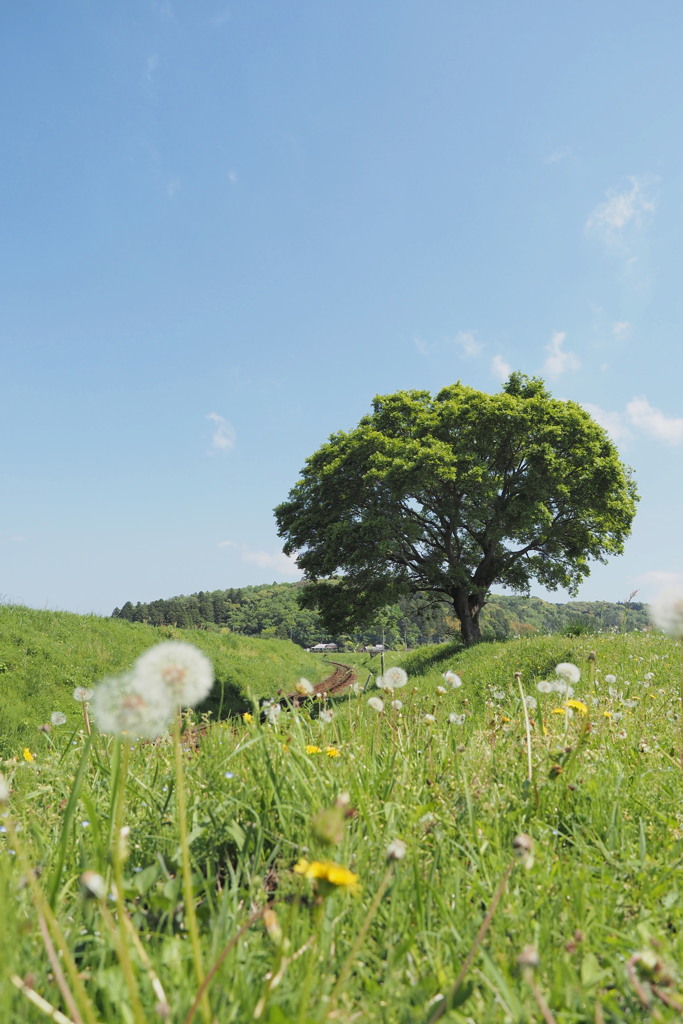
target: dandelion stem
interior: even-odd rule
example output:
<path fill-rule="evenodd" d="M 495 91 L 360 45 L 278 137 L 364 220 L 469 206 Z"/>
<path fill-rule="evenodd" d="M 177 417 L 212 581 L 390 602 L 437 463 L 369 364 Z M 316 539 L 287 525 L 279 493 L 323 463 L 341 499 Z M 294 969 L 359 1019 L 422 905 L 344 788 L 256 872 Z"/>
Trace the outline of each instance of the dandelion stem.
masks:
<path fill-rule="evenodd" d="M 40 913 L 38 916 L 39 926 L 45 948 L 52 967 L 55 979 L 66 1005 L 74 1020 L 75 1024 L 82 1024 L 82 1018 L 63 972 L 58 958 L 44 917 Z"/>
<path fill-rule="evenodd" d="M 515 673 L 520 693 L 525 724 L 527 755 L 527 777 L 530 784 L 532 783 L 532 767 L 531 744 L 531 737 L 530 724 L 526 702 L 521 680 L 521 673 Z"/>
<path fill-rule="evenodd" d="M 10 979 L 12 984 L 35 1006 L 48 1017 L 57 1024 L 77 1024 L 78 1017 L 74 1021 L 65 1015 L 46 1000 L 26 984 L 21 978 L 16 975 L 11 975 Z"/>
<path fill-rule="evenodd" d="M 194 902 L 194 894 L 188 841 L 186 796 L 184 782 L 184 770 L 182 750 L 180 713 L 177 713 L 174 720 L 173 734 L 175 755 L 176 793 L 182 873 L 183 896 L 186 922 L 192 949 L 196 981 L 201 993 L 200 1002 L 202 1016 L 206 1024 L 211 1024 L 211 1011 L 206 989 L 202 988 L 205 977 L 202 958 L 200 940 Z"/>
<path fill-rule="evenodd" d="M 62 824 L 57 862 L 48 892 L 48 899 L 50 906 L 54 909 L 67 851 L 71 823 L 80 794 L 85 770 L 89 756 L 91 744 L 91 736 L 87 736 L 65 812 Z"/>

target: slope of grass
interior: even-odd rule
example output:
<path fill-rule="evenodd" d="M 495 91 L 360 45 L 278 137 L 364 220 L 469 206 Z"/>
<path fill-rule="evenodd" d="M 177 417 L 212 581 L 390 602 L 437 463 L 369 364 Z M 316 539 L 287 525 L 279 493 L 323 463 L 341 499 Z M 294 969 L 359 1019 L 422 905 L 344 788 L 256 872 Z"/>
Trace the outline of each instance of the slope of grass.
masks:
<path fill-rule="evenodd" d="M 20 606 L 0 605 L 0 754 L 7 756 L 34 738 L 37 726 L 49 721 L 53 711 L 72 712 L 76 706 L 71 696 L 76 686 L 91 687 L 97 680 L 126 671 L 142 651 L 165 639 L 185 640 L 202 649 L 213 662 L 216 675 L 214 690 L 201 710 L 236 714 L 250 707 L 253 698 L 275 695 L 279 687 L 290 689 L 299 676 L 305 675 L 316 682 L 330 671 L 329 665 L 288 641 L 247 638 L 232 634 L 149 626 L 120 620 L 50 611 L 39 611 Z"/>
<path fill-rule="evenodd" d="M 0 861 L 0 906 L 6 920 L 0 1019 L 8 1024 L 35 1024 L 47 1018 L 16 986 L 29 973 L 33 990 L 67 1012 L 40 930 L 36 890 L 50 894 L 96 1022 L 159 1020 L 151 965 L 169 1003 L 169 1020 L 317 1024 L 327 1021 L 411 1024 L 552 1021 L 561 1024 L 679 1021 L 683 997 L 680 864 L 683 860 L 683 775 L 680 764 L 680 646 L 658 633 L 617 636 L 531 638 L 462 651 L 446 645 L 401 656 L 410 676 L 407 685 L 388 696 L 375 689 L 329 701 L 330 721 L 313 707 L 281 712 L 273 724 L 227 720 L 196 739 L 186 734 L 183 751 L 193 895 L 210 1006 L 202 1010 L 184 892 L 172 739 L 132 745 L 125 789 L 117 740 L 55 730 L 32 745 L 33 760 L 4 763 L 11 789 Z M 116 805 L 127 830 L 122 901 L 84 900 L 78 880 L 85 868 L 101 874 L 105 893 L 112 890 Z M 537 688 L 566 660 L 582 671 L 569 707 L 564 694 Z M 138 992 L 134 999 L 118 937 L 122 927 L 140 936 L 142 953 L 127 942 Z M 513 842 L 520 833 L 531 838 L 533 864 L 516 856 Z M 397 837 L 407 845 L 402 860 L 387 859 L 387 850 Z M 461 673 L 462 685 L 453 689 L 441 676 L 446 669 Z M 385 697 L 381 713 L 367 702 L 370 697 Z"/>

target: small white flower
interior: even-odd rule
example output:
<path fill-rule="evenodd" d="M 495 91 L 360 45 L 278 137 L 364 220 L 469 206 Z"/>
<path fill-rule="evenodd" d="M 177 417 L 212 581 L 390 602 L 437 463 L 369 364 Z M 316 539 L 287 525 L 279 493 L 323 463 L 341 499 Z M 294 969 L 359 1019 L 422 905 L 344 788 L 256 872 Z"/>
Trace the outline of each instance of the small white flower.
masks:
<path fill-rule="evenodd" d="M 448 723 L 460 726 L 465 722 L 466 718 L 465 714 L 451 713 L 448 717 Z"/>
<path fill-rule="evenodd" d="M 174 710 L 168 703 L 160 703 L 154 699 L 146 699 L 141 693 L 131 690 L 131 675 L 107 679 L 100 683 L 94 691 L 92 706 L 93 718 L 100 732 L 126 735 L 129 739 L 140 738 L 155 738 L 163 734 L 168 727 Z"/>
<path fill-rule="evenodd" d="M 462 681 L 459 675 L 452 671 L 448 670 L 443 675 L 444 680 L 451 685 L 452 688 L 458 688 L 462 685 Z"/>
<path fill-rule="evenodd" d="M 334 716 L 334 712 L 330 709 L 324 708 L 320 710 L 318 717 L 318 721 L 323 724 L 329 724 L 332 720 Z"/>
<path fill-rule="evenodd" d="M 94 691 L 86 687 L 78 686 L 73 690 L 73 699 L 79 702 L 88 702 L 92 699 Z"/>
<path fill-rule="evenodd" d="M 169 702 L 173 708 L 197 705 L 208 695 L 213 685 L 214 675 L 211 662 L 201 651 L 192 645 L 177 641 L 167 641 L 150 648 L 136 660 L 133 670 L 132 689 L 144 696 L 152 696 L 158 703 Z"/>
<path fill-rule="evenodd" d="M 277 723 L 278 718 L 282 710 L 280 703 L 273 703 L 266 709 L 266 719 L 269 724 L 273 725 Z"/>
<path fill-rule="evenodd" d="M 577 683 L 580 679 L 581 674 L 579 668 L 572 663 L 561 663 L 555 666 L 555 671 L 557 675 L 571 683 Z"/>
<path fill-rule="evenodd" d="M 296 692 L 302 695 L 309 696 L 314 692 L 314 685 L 310 681 L 303 677 L 301 677 L 296 685 Z"/>
<path fill-rule="evenodd" d="M 59 711 L 56 711 L 51 714 L 51 721 L 52 725 L 56 726 L 60 726 L 66 724 L 67 717 L 64 713 Z"/>
<path fill-rule="evenodd" d="M 397 665 L 386 670 L 383 676 L 377 678 L 377 684 L 378 687 L 388 690 L 393 690 L 401 688 L 407 684 L 408 680 L 407 673 Z"/>
<path fill-rule="evenodd" d="M 370 697 L 368 700 L 368 706 L 379 713 L 384 712 L 384 702 L 380 698 L 376 697 Z"/>
<path fill-rule="evenodd" d="M 407 850 L 405 842 L 397 838 L 392 841 L 387 848 L 386 855 L 388 861 L 395 860 L 400 860 L 405 857 Z"/>
<path fill-rule="evenodd" d="M 677 638 L 683 638 L 683 591 L 679 588 L 669 588 L 662 591 L 649 607 L 650 616 L 655 625 L 664 631 Z"/>
<path fill-rule="evenodd" d="M 425 714 L 424 717 L 424 721 L 427 723 L 432 723 L 436 721 L 436 719 L 434 715 L 430 714 Z"/>
<path fill-rule="evenodd" d="M 604 678 L 606 683 L 611 684 L 612 684 L 616 683 L 617 679 L 617 677 L 613 674 L 606 674 Z"/>

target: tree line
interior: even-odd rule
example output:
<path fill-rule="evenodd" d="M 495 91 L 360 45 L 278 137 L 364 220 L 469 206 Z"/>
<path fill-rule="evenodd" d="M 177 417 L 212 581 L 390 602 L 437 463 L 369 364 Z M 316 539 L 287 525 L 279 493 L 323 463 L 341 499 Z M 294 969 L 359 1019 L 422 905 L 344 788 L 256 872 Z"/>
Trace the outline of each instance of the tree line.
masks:
<path fill-rule="evenodd" d="M 297 598 L 304 583 L 274 583 L 263 585 L 196 593 L 134 604 L 130 601 L 113 611 L 112 617 L 153 625 L 228 631 L 249 636 L 288 639 L 305 648 L 320 642 L 335 642 L 347 647 L 383 643 L 390 648 L 414 647 L 456 638 L 460 635 L 460 625 L 449 602 L 433 600 L 422 594 L 409 595 L 377 612 L 366 627 L 355 632 L 333 634 L 326 630 L 317 610 L 301 607 Z M 481 615 L 483 640 L 502 640 L 533 633 L 618 631 L 648 628 L 647 608 L 643 603 L 575 602 L 554 604 L 535 597 L 490 595 Z"/>

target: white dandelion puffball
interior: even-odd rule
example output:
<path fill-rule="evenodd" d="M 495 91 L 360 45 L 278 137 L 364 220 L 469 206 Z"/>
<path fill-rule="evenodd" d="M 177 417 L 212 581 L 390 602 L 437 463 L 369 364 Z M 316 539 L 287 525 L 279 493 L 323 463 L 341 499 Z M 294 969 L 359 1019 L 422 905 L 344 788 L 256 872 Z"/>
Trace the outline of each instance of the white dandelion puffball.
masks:
<path fill-rule="evenodd" d="M 458 674 L 449 670 L 443 673 L 443 678 L 446 682 L 450 684 L 452 688 L 457 688 L 462 686 L 462 680 Z"/>
<path fill-rule="evenodd" d="M 395 860 L 401 860 L 406 856 L 407 848 L 405 842 L 397 838 L 391 842 L 387 848 L 386 855 L 388 861 Z"/>
<path fill-rule="evenodd" d="M 579 668 L 572 663 L 561 663 L 555 666 L 555 671 L 558 676 L 570 683 L 577 683 L 580 679 L 581 674 Z"/>
<path fill-rule="evenodd" d="M 649 606 L 650 617 L 655 625 L 667 633 L 679 639 L 683 639 L 683 590 L 679 587 L 664 589 Z"/>
<path fill-rule="evenodd" d="M 615 675 L 613 674 L 606 674 L 604 678 L 605 682 L 609 684 L 613 684 L 616 683 L 617 679 Z"/>
<path fill-rule="evenodd" d="M 391 702 L 392 709 L 399 711 L 403 708 L 403 703 L 400 699 L 396 699 Z"/>
<path fill-rule="evenodd" d="M 132 688 L 141 695 L 159 703 L 168 702 L 174 708 L 196 705 L 208 695 L 213 685 L 214 675 L 211 663 L 203 653 L 192 645 L 177 641 L 167 641 L 154 646 L 140 656 L 134 664 Z"/>
<path fill-rule="evenodd" d="M 94 691 L 88 687 L 78 686 L 73 690 L 73 699 L 82 703 L 88 702 L 92 699 Z"/>
<path fill-rule="evenodd" d="M 436 720 L 435 716 L 431 714 L 425 714 L 424 717 L 424 721 L 427 723 L 434 723 Z"/>
<path fill-rule="evenodd" d="M 401 667 L 395 666 L 386 670 L 382 678 L 382 688 L 389 690 L 395 690 L 401 688 L 407 684 L 408 680 L 407 674 Z M 379 687 L 379 678 L 377 684 Z"/>
<path fill-rule="evenodd" d="M 131 688 L 132 677 L 128 675 L 122 677 L 106 679 L 97 686 L 93 694 L 92 709 L 93 718 L 99 731 L 103 733 L 123 735 L 130 739 L 141 738 L 156 738 L 166 731 L 173 715 L 174 707 L 167 702 L 163 703 L 153 699 L 147 699 Z"/>
<path fill-rule="evenodd" d="M 548 693 L 553 692 L 555 688 L 552 682 L 543 680 L 537 684 L 537 690 L 542 693 Z"/>
<path fill-rule="evenodd" d="M 314 685 L 310 681 L 303 677 L 301 677 L 296 685 L 296 692 L 301 695 L 310 696 L 314 691 Z"/>
<path fill-rule="evenodd" d="M 280 703 L 273 703 L 266 709 L 266 719 L 269 724 L 273 725 L 277 723 L 278 718 L 282 710 Z"/>
<path fill-rule="evenodd" d="M 446 688 L 440 685 L 436 687 L 436 693 L 441 696 L 445 695 L 447 692 Z"/>
<path fill-rule="evenodd" d="M 452 713 L 448 715 L 448 720 L 450 724 L 457 725 L 459 726 L 464 724 L 466 718 L 465 714 Z"/>
<path fill-rule="evenodd" d="M 524 703 L 527 709 L 534 710 L 536 709 L 538 705 L 535 697 L 531 695 L 526 695 L 524 698 Z"/>
<path fill-rule="evenodd" d="M 368 700 L 368 706 L 379 713 L 384 712 L 384 702 L 380 698 L 376 697 L 370 697 Z"/>
<path fill-rule="evenodd" d="M 323 708 L 320 712 L 318 718 L 319 722 L 323 724 L 329 724 L 332 720 L 334 716 L 334 712 L 330 709 Z"/>
<path fill-rule="evenodd" d="M 52 725 L 56 726 L 60 726 L 66 724 L 67 719 L 67 715 L 60 711 L 56 711 L 51 713 L 51 721 Z"/>

